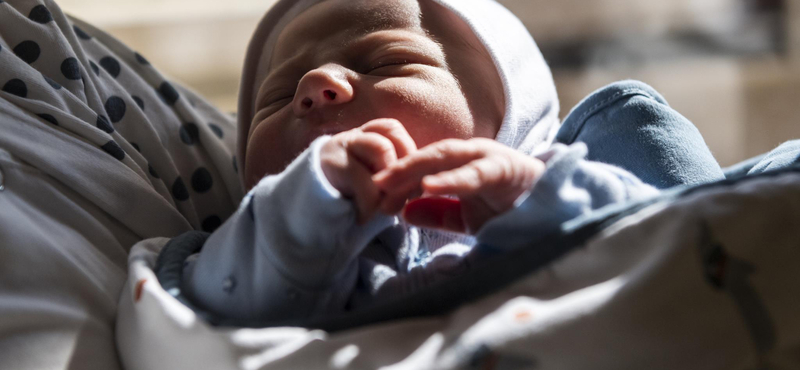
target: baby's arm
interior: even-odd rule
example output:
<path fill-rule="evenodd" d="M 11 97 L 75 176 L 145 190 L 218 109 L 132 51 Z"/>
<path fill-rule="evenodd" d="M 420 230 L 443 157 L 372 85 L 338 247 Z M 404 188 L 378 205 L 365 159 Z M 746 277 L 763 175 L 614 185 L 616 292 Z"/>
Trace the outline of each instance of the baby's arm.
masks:
<path fill-rule="evenodd" d="M 477 235 L 478 241 L 490 246 L 508 250 L 532 245 L 554 231 L 558 230 L 562 223 L 608 205 L 647 198 L 658 194 L 658 190 L 652 186 L 643 182 L 628 171 L 608 164 L 586 160 L 587 148 L 583 143 L 577 143 L 572 145 L 554 144 L 551 149 L 537 157 L 546 163 L 547 169 L 529 193 L 520 198 L 513 209 L 487 222 Z"/>
<path fill-rule="evenodd" d="M 323 137 L 318 139 L 282 173 L 264 178 L 247 194 L 237 211 L 207 240 L 197 258 L 184 269 L 183 290 L 195 304 L 218 315 L 242 320 L 267 319 L 279 320 L 301 318 L 343 306 L 349 286 L 355 282 L 356 268 L 349 268 L 359 251 L 378 233 L 394 221 L 388 217 L 376 217 L 366 224 L 358 226 L 354 206 L 328 183 L 319 166 L 319 157 L 322 146 L 332 138 Z"/>
<path fill-rule="evenodd" d="M 430 145 L 399 161 L 388 169 L 376 175 L 376 183 L 388 194 L 383 206 L 388 214 L 403 205 L 398 200 L 406 198 L 418 188 L 426 194 L 458 196 L 458 200 L 443 198 L 424 198 L 412 201 L 405 206 L 404 215 L 407 221 L 416 225 L 477 234 L 479 241 L 505 248 L 513 248 L 534 243 L 540 237 L 556 230 L 564 222 L 609 204 L 646 197 L 657 193 L 656 189 L 644 183 L 628 172 L 616 167 L 586 160 L 587 149 L 582 143 L 567 147 L 557 143 L 547 152 L 534 158 L 487 139 L 448 140 Z"/>
<path fill-rule="evenodd" d="M 518 198 L 532 188 L 546 167 L 541 160 L 526 155 L 493 140 L 482 138 L 474 138 L 469 140 L 451 139 L 443 140 L 429 145 L 398 161 L 387 169 L 374 176 L 375 182 L 386 194 L 381 204 L 382 211 L 390 215 L 403 209 L 406 221 L 419 226 L 442 229 L 462 233 L 475 233 L 488 220 L 511 209 Z M 435 196 L 458 196 L 458 201 L 447 198 L 425 197 L 404 203 L 416 194 Z"/>
<path fill-rule="evenodd" d="M 404 216 L 408 222 L 424 226 L 454 231 L 467 231 L 467 225 L 481 219 L 487 220 L 476 229 L 476 238 L 485 248 L 474 249 L 455 243 L 435 251 L 430 261 L 384 281 L 374 289 L 373 296 L 391 297 L 422 289 L 427 285 L 469 271 L 472 258 L 482 258 L 487 248 L 497 251 L 507 251 L 519 248 L 535 247 L 542 238 L 559 230 L 563 223 L 610 204 L 632 201 L 655 195 L 659 192 L 623 169 L 605 164 L 586 160 L 587 149 L 582 143 L 569 146 L 558 144 L 534 159 L 497 143 L 491 145 L 487 142 L 477 143 L 473 140 L 432 144 L 407 157 L 388 170 L 376 176 L 378 184 L 386 187 L 388 201 L 409 189 L 402 180 L 415 181 L 428 193 L 444 192 L 445 186 L 434 187 L 432 179 L 447 179 L 450 195 L 467 194 L 471 201 L 479 200 L 488 207 L 469 206 L 463 198 L 422 198 L 410 201 L 404 208 Z M 535 178 L 525 189 L 519 185 L 528 183 L 528 173 L 533 173 Z M 469 210 L 481 215 L 468 215 Z"/>
<path fill-rule="evenodd" d="M 391 132 L 399 123 L 381 120 L 335 136 L 319 138 L 280 174 L 265 177 L 248 193 L 237 212 L 207 240 L 196 260 L 184 269 L 183 290 L 195 304 L 218 315 L 242 320 L 255 319 L 285 320 L 303 318 L 326 312 L 342 310 L 356 282 L 357 266 L 356 255 L 381 231 L 395 222 L 397 218 L 384 215 L 371 216 L 377 206 L 377 188 L 370 190 L 372 167 L 381 168 L 390 162 L 414 149 L 410 138 L 398 138 Z"/>

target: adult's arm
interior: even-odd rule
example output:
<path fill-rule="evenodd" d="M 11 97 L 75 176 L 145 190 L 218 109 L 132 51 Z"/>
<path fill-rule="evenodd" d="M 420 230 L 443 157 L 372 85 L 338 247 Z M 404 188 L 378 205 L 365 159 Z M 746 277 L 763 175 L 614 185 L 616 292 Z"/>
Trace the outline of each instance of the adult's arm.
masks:
<path fill-rule="evenodd" d="M 4 189 L 0 193 L 0 369 L 119 369 L 113 336 L 118 299 L 126 278 L 126 258 L 131 247 L 140 240 L 157 237 L 172 237 L 193 229 L 213 229 L 232 212 L 241 196 L 233 159 L 234 125 L 231 117 L 216 110 L 193 93 L 166 79 L 143 57 L 100 30 L 67 16 L 51 1 L 11 0 L 0 3 L 0 170 Z"/>

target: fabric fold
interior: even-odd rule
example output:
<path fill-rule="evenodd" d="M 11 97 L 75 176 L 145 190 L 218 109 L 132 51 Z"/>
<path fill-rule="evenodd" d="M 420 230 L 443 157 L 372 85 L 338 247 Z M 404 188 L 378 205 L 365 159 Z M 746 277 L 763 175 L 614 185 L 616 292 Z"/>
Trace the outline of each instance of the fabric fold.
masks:
<path fill-rule="evenodd" d="M 192 229 L 212 231 L 233 212 L 243 193 L 237 179 L 234 156 L 235 130 L 233 117 L 218 110 L 189 90 L 163 76 L 142 56 L 107 34 L 64 13 L 52 0 L 0 0 L 0 187 L 0 245 L 2 249 L 0 287 L 0 368 L 21 370 L 51 368 L 119 369 L 113 335 L 119 294 L 126 278 L 127 253 L 138 240 L 156 237 L 174 237 Z"/>

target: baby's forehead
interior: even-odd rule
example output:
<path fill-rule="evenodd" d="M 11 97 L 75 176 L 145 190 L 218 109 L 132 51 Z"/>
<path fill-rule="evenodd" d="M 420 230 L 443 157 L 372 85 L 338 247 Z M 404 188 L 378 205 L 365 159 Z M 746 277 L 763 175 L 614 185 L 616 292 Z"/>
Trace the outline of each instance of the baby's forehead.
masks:
<path fill-rule="evenodd" d="M 271 54 L 271 60 L 280 59 L 296 53 L 297 49 L 305 42 L 332 38 L 335 34 L 341 36 L 337 40 L 337 44 L 330 47 L 342 47 L 358 37 L 371 32 L 387 29 L 404 29 L 422 32 L 420 7 L 416 0 L 327 0 L 314 5 L 296 17 L 283 29 Z"/>

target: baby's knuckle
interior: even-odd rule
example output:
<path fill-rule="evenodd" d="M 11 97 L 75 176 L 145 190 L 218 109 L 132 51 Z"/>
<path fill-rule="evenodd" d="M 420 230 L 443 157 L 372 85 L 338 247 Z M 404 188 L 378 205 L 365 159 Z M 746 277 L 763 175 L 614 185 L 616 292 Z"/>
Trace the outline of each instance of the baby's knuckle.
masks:
<path fill-rule="evenodd" d="M 509 181 L 513 180 L 516 176 L 516 166 L 515 161 L 511 158 L 507 156 L 503 156 L 497 162 L 498 174 L 498 178 L 502 181 Z"/>
<path fill-rule="evenodd" d="M 394 152 L 394 144 L 390 140 L 383 136 L 380 135 L 370 136 L 370 143 L 375 151 L 381 154 L 385 153 Z"/>
<path fill-rule="evenodd" d="M 492 174 L 492 170 L 490 165 L 486 162 L 477 162 L 472 165 L 472 167 L 477 179 L 482 183 L 486 183 L 487 181 L 491 180 Z"/>
<path fill-rule="evenodd" d="M 320 156 L 321 160 L 330 160 L 341 157 L 341 153 L 346 151 L 346 147 L 343 141 L 330 140 L 322 146 L 320 152 Z"/>
<path fill-rule="evenodd" d="M 486 158 L 487 165 L 491 166 L 494 170 L 495 175 L 499 181 L 506 181 L 514 177 L 514 173 L 516 172 L 516 168 L 519 164 L 513 156 L 506 153 L 499 152 L 501 153 L 495 153 Z"/>
<path fill-rule="evenodd" d="M 490 145 L 494 143 L 496 143 L 496 141 L 490 139 L 479 137 L 475 137 L 468 140 L 475 145 Z"/>
<path fill-rule="evenodd" d="M 385 126 L 387 128 L 391 130 L 400 130 L 405 131 L 405 128 L 399 120 L 391 118 L 387 119 L 381 120 L 381 124 Z"/>
<path fill-rule="evenodd" d="M 453 138 L 449 138 L 441 141 L 443 145 L 448 147 L 453 148 L 457 147 L 463 143 L 464 143 L 464 140 Z"/>
<path fill-rule="evenodd" d="M 346 149 L 350 145 L 356 140 L 357 140 L 362 133 L 358 130 L 350 130 L 339 133 L 332 137 L 331 141 L 337 145 L 341 147 Z"/>
<path fill-rule="evenodd" d="M 396 132 L 401 130 L 405 130 L 404 126 L 397 120 L 392 118 L 382 118 L 380 119 L 372 120 L 365 125 L 364 128 L 374 130 L 383 133 L 388 134 L 392 134 Z"/>
<path fill-rule="evenodd" d="M 376 124 L 381 125 L 387 127 L 391 127 L 402 126 L 399 120 L 398 120 L 394 118 L 380 118 L 372 121 L 370 121 Z"/>
<path fill-rule="evenodd" d="M 502 145 L 496 141 L 491 139 L 478 137 L 479 138 L 470 138 L 469 142 L 473 148 L 484 150 L 496 150 L 501 149 Z"/>
<path fill-rule="evenodd" d="M 441 141 L 438 147 L 440 152 L 444 154 L 449 155 L 460 153 L 470 148 L 469 147 L 464 140 L 456 139 L 446 139 Z"/>
<path fill-rule="evenodd" d="M 476 165 L 481 171 L 481 179 L 484 184 L 488 186 L 492 185 L 496 185 L 506 181 L 513 170 L 509 164 L 505 161 L 493 159 L 489 160 L 481 160 Z"/>

